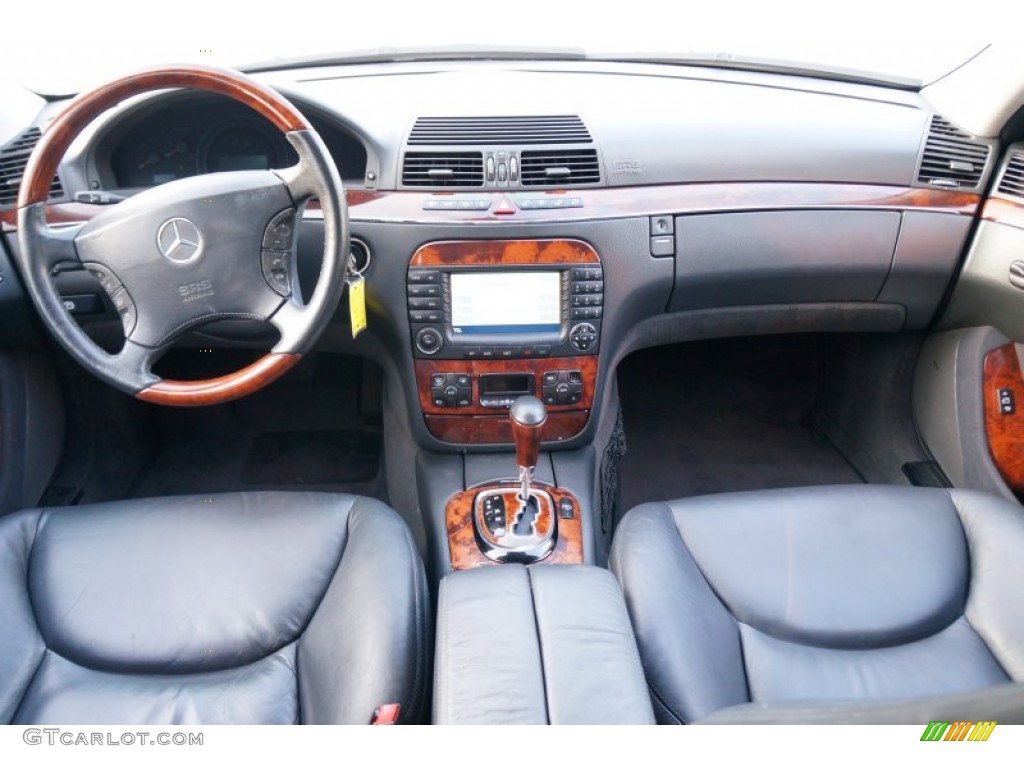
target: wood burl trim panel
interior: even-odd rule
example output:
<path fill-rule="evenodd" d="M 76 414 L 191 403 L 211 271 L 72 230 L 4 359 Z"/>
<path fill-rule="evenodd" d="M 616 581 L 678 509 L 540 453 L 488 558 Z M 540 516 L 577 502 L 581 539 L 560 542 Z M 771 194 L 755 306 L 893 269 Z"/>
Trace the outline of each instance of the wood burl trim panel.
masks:
<path fill-rule="evenodd" d="M 1018 495 L 1024 494 L 1024 382 L 1017 353 L 1014 344 L 1007 344 L 988 353 L 985 358 L 983 375 L 985 424 L 989 450 L 995 465 L 1008 486 Z M 999 390 L 1004 388 L 1012 391 L 1016 410 L 1013 414 L 1002 414 L 999 399 Z"/>
<path fill-rule="evenodd" d="M 472 521 L 474 500 L 477 494 L 483 491 L 498 488 L 515 490 L 518 486 L 510 484 L 498 484 L 478 487 L 458 492 L 451 497 L 446 506 L 446 520 L 451 564 L 453 571 L 498 564 L 486 557 L 481 551 L 476 539 Z M 552 496 L 556 515 L 561 500 L 565 498 L 572 499 L 575 513 L 572 519 L 559 518 L 556 547 L 541 563 L 546 564 L 583 564 L 583 552 L 581 518 L 582 513 L 578 500 L 568 490 L 546 486 L 540 486 Z"/>
<path fill-rule="evenodd" d="M 600 262 L 597 252 L 588 244 L 578 240 L 477 240 L 433 242 L 418 248 L 410 262 L 410 267 L 485 266 L 547 264 L 594 264 Z"/>
<path fill-rule="evenodd" d="M 226 402 L 252 393 L 279 378 L 301 360 L 302 355 L 270 353 L 243 369 L 221 377 L 206 380 L 192 381 L 163 380 L 137 393 L 135 397 L 140 400 L 157 404 L 190 407 L 211 405 Z"/>

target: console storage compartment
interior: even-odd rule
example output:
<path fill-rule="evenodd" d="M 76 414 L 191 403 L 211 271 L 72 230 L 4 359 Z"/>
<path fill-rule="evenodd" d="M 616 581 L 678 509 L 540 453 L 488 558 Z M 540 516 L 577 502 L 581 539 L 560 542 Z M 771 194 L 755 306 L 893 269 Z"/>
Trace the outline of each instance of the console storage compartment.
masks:
<path fill-rule="evenodd" d="M 631 625 L 619 585 L 609 571 L 592 566 L 539 564 L 528 567 L 514 564 L 451 573 L 441 581 L 438 610 L 433 722 L 443 724 L 654 724 L 654 716 Z"/>

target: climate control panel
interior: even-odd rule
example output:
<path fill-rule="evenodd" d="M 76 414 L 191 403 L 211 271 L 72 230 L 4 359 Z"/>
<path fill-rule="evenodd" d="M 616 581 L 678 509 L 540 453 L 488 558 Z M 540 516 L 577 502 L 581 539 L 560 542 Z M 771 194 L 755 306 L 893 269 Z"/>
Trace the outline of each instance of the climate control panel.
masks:
<path fill-rule="evenodd" d="M 583 388 L 582 373 L 579 369 L 558 370 L 544 371 L 541 376 L 542 384 L 542 402 L 546 405 L 569 405 L 581 402 L 583 397 Z"/>
<path fill-rule="evenodd" d="M 472 403 L 472 396 L 471 375 L 467 373 L 440 372 L 431 374 L 430 387 L 432 403 L 439 408 L 446 408 L 469 407 Z"/>
<path fill-rule="evenodd" d="M 587 424 L 596 393 L 598 357 L 594 355 L 578 355 L 573 357 L 527 360 L 416 360 L 414 364 L 420 407 L 428 431 L 442 441 L 456 443 L 512 443 L 508 408 L 518 397 L 527 394 L 541 398 L 548 411 L 548 423 L 545 429 L 546 440 L 561 440 L 578 434 Z"/>
<path fill-rule="evenodd" d="M 546 405 L 576 405 L 584 400 L 584 379 L 583 370 L 569 368 L 565 369 L 541 369 L 538 373 L 528 372 L 481 373 L 476 375 L 468 371 L 438 371 L 430 373 L 430 402 L 437 409 L 463 409 L 475 407 L 490 409 L 507 409 L 518 396 L 538 394 Z M 540 384 L 537 388 L 537 374 Z"/>

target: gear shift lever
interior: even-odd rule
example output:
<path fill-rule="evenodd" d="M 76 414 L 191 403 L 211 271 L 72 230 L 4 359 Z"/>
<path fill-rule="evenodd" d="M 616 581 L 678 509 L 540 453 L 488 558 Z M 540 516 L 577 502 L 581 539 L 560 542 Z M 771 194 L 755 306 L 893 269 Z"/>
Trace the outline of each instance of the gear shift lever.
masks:
<path fill-rule="evenodd" d="M 540 486 L 531 489 L 534 470 L 538 461 L 542 430 L 547 418 L 546 409 L 540 400 L 531 396 L 521 396 L 512 403 L 509 412 L 519 474 L 519 487 L 506 483 L 500 483 L 475 491 L 473 499 L 473 522 L 476 539 L 484 556 L 493 561 L 531 563 L 544 559 L 554 550 L 557 542 L 558 519 L 551 489 Z"/>
<path fill-rule="evenodd" d="M 530 502 L 530 486 L 539 455 L 542 428 L 548 418 L 544 404 L 536 397 L 525 395 L 517 398 L 512 404 L 509 411 L 521 486 L 518 499 L 525 505 Z"/>

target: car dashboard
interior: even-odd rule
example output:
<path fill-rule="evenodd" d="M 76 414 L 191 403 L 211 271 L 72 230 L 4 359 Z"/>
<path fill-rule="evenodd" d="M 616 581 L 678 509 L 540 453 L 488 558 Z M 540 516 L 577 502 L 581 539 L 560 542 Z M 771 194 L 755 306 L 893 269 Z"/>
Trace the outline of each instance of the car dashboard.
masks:
<path fill-rule="evenodd" d="M 808 523 L 793 523 L 791 491 L 779 492 L 777 523 L 744 512 L 716 543 L 746 532 L 752 553 L 781 531 L 779 563 L 762 568 L 788 612 L 795 550 L 826 551 L 796 540 L 834 499 L 866 499 L 851 482 L 973 488 L 1024 499 L 1021 423 L 1012 421 L 1022 390 L 1020 292 L 1024 283 L 1024 147 L 1015 133 L 975 136 L 911 87 L 793 74 L 624 61 L 518 59 L 372 62 L 260 70 L 250 76 L 288 99 L 318 133 L 345 189 L 342 207 L 333 180 L 303 206 L 287 183 L 309 134 L 289 123 L 289 133 L 238 101 L 196 90 L 160 90 L 127 99 L 94 120 L 69 147 L 45 204 L 31 207 L 57 231 L 119 209 L 148 241 L 150 256 L 172 279 L 157 308 L 195 302 L 197 319 L 172 317 L 165 340 L 201 387 L 230 378 L 205 366 L 222 352 L 241 373 L 276 355 L 273 314 L 297 295 L 310 298 L 323 274 L 342 274 L 331 239 L 349 233 L 345 293 L 317 318 L 315 341 L 286 350 L 293 373 L 259 393 L 259 411 L 186 392 L 174 404 L 216 406 L 178 424 L 144 397 L 96 409 L 130 420 L 137 411 L 178 441 L 170 480 L 145 467 L 159 493 L 143 494 L 133 479 L 125 495 L 179 495 L 181 478 L 203 481 L 209 441 L 228 454 L 223 472 L 235 485 L 342 489 L 385 499 L 405 519 L 435 587 L 455 571 L 484 571 L 463 602 L 462 635 L 471 636 L 511 602 L 492 599 L 535 563 L 614 567 L 616 526 L 657 513 L 668 521 L 655 538 L 676 543 L 670 498 L 663 478 L 685 464 L 700 483 L 681 494 L 742 506 L 730 492 L 818 485 L 807 494 Z M 14 265 L 21 244 L 15 190 L 35 145 L 68 100 L 58 99 L 25 113 L 24 127 L 0 147 L 0 337 L 12 337 L 35 319 Z M 105 351 L 118 349 L 136 318 L 94 273 L 30 265 L 54 282 L 67 314 Z M 574 567 L 580 595 L 608 594 L 623 624 L 597 634 L 630 639 L 611 656 L 628 658 L 633 637 L 619 587 L 595 569 Z M 241 273 L 273 310 L 200 314 L 206 300 Z M 627 387 L 635 407 L 631 434 L 648 442 L 631 485 L 648 495 L 620 504 Z M 216 256 L 199 231 L 220 216 L 239 216 L 226 236 L 245 271 L 214 273 Z M 196 190 L 207 174 L 261 184 L 196 194 L 185 204 L 159 190 Z M 775 469 L 791 432 L 800 436 L 791 464 L 821 460 L 793 480 Z M 524 598 L 528 642 L 542 635 L 531 585 Z M 482 672 L 452 663 L 450 679 L 484 680 L 492 660 Z M 745 428 L 774 407 L 784 414 L 760 431 Z M 836 522 L 837 540 L 847 543 L 853 504 Z M 673 569 L 653 557 L 652 585 Z M 884 530 L 878 522 L 857 529 L 856 541 Z M 160 437 L 133 434 L 125 445 L 160 443 Z M 105 232 L 98 225 L 81 240 L 92 248 Z M 634 665 L 640 700 L 647 701 L 642 672 Z M 173 388 L 189 376 L 157 374 Z M 743 451 L 756 441 L 758 465 Z M 346 477 L 346 462 L 367 470 Z M 737 556 L 742 571 L 758 558 Z M 291 409 L 305 414 L 297 431 Z"/>
<path fill-rule="evenodd" d="M 370 333 L 352 341 L 343 307 L 322 345 L 372 356 L 396 375 L 413 437 L 423 448 L 445 449 L 508 444 L 509 433 L 502 411 L 516 394 L 537 394 L 555 411 L 549 441 L 577 448 L 592 439 L 617 361 L 636 348 L 706 336 L 798 330 L 896 330 L 922 328 L 931 320 L 949 288 L 978 203 L 996 167 L 995 141 L 969 135 L 936 114 L 915 91 L 783 75 L 631 63 L 432 62 L 284 70 L 260 75 L 302 109 L 324 140 L 346 184 L 355 264 L 366 280 Z M 53 201 L 55 214 L 72 220 L 160 183 L 209 172 L 288 167 L 296 157 L 282 134 L 257 113 L 224 97 L 189 91 L 164 91 L 124 102 L 78 139 L 60 169 L 61 196 Z M 317 277 L 322 222 L 315 204 L 305 210 L 299 239 L 298 278 L 305 292 Z M 68 277 L 62 289 L 85 324 L 110 318 L 111 307 L 100 290 Z M 184 343 L 209 347 L 265 340 L 257 328 L 215 328 L 196 331 Z"/>

